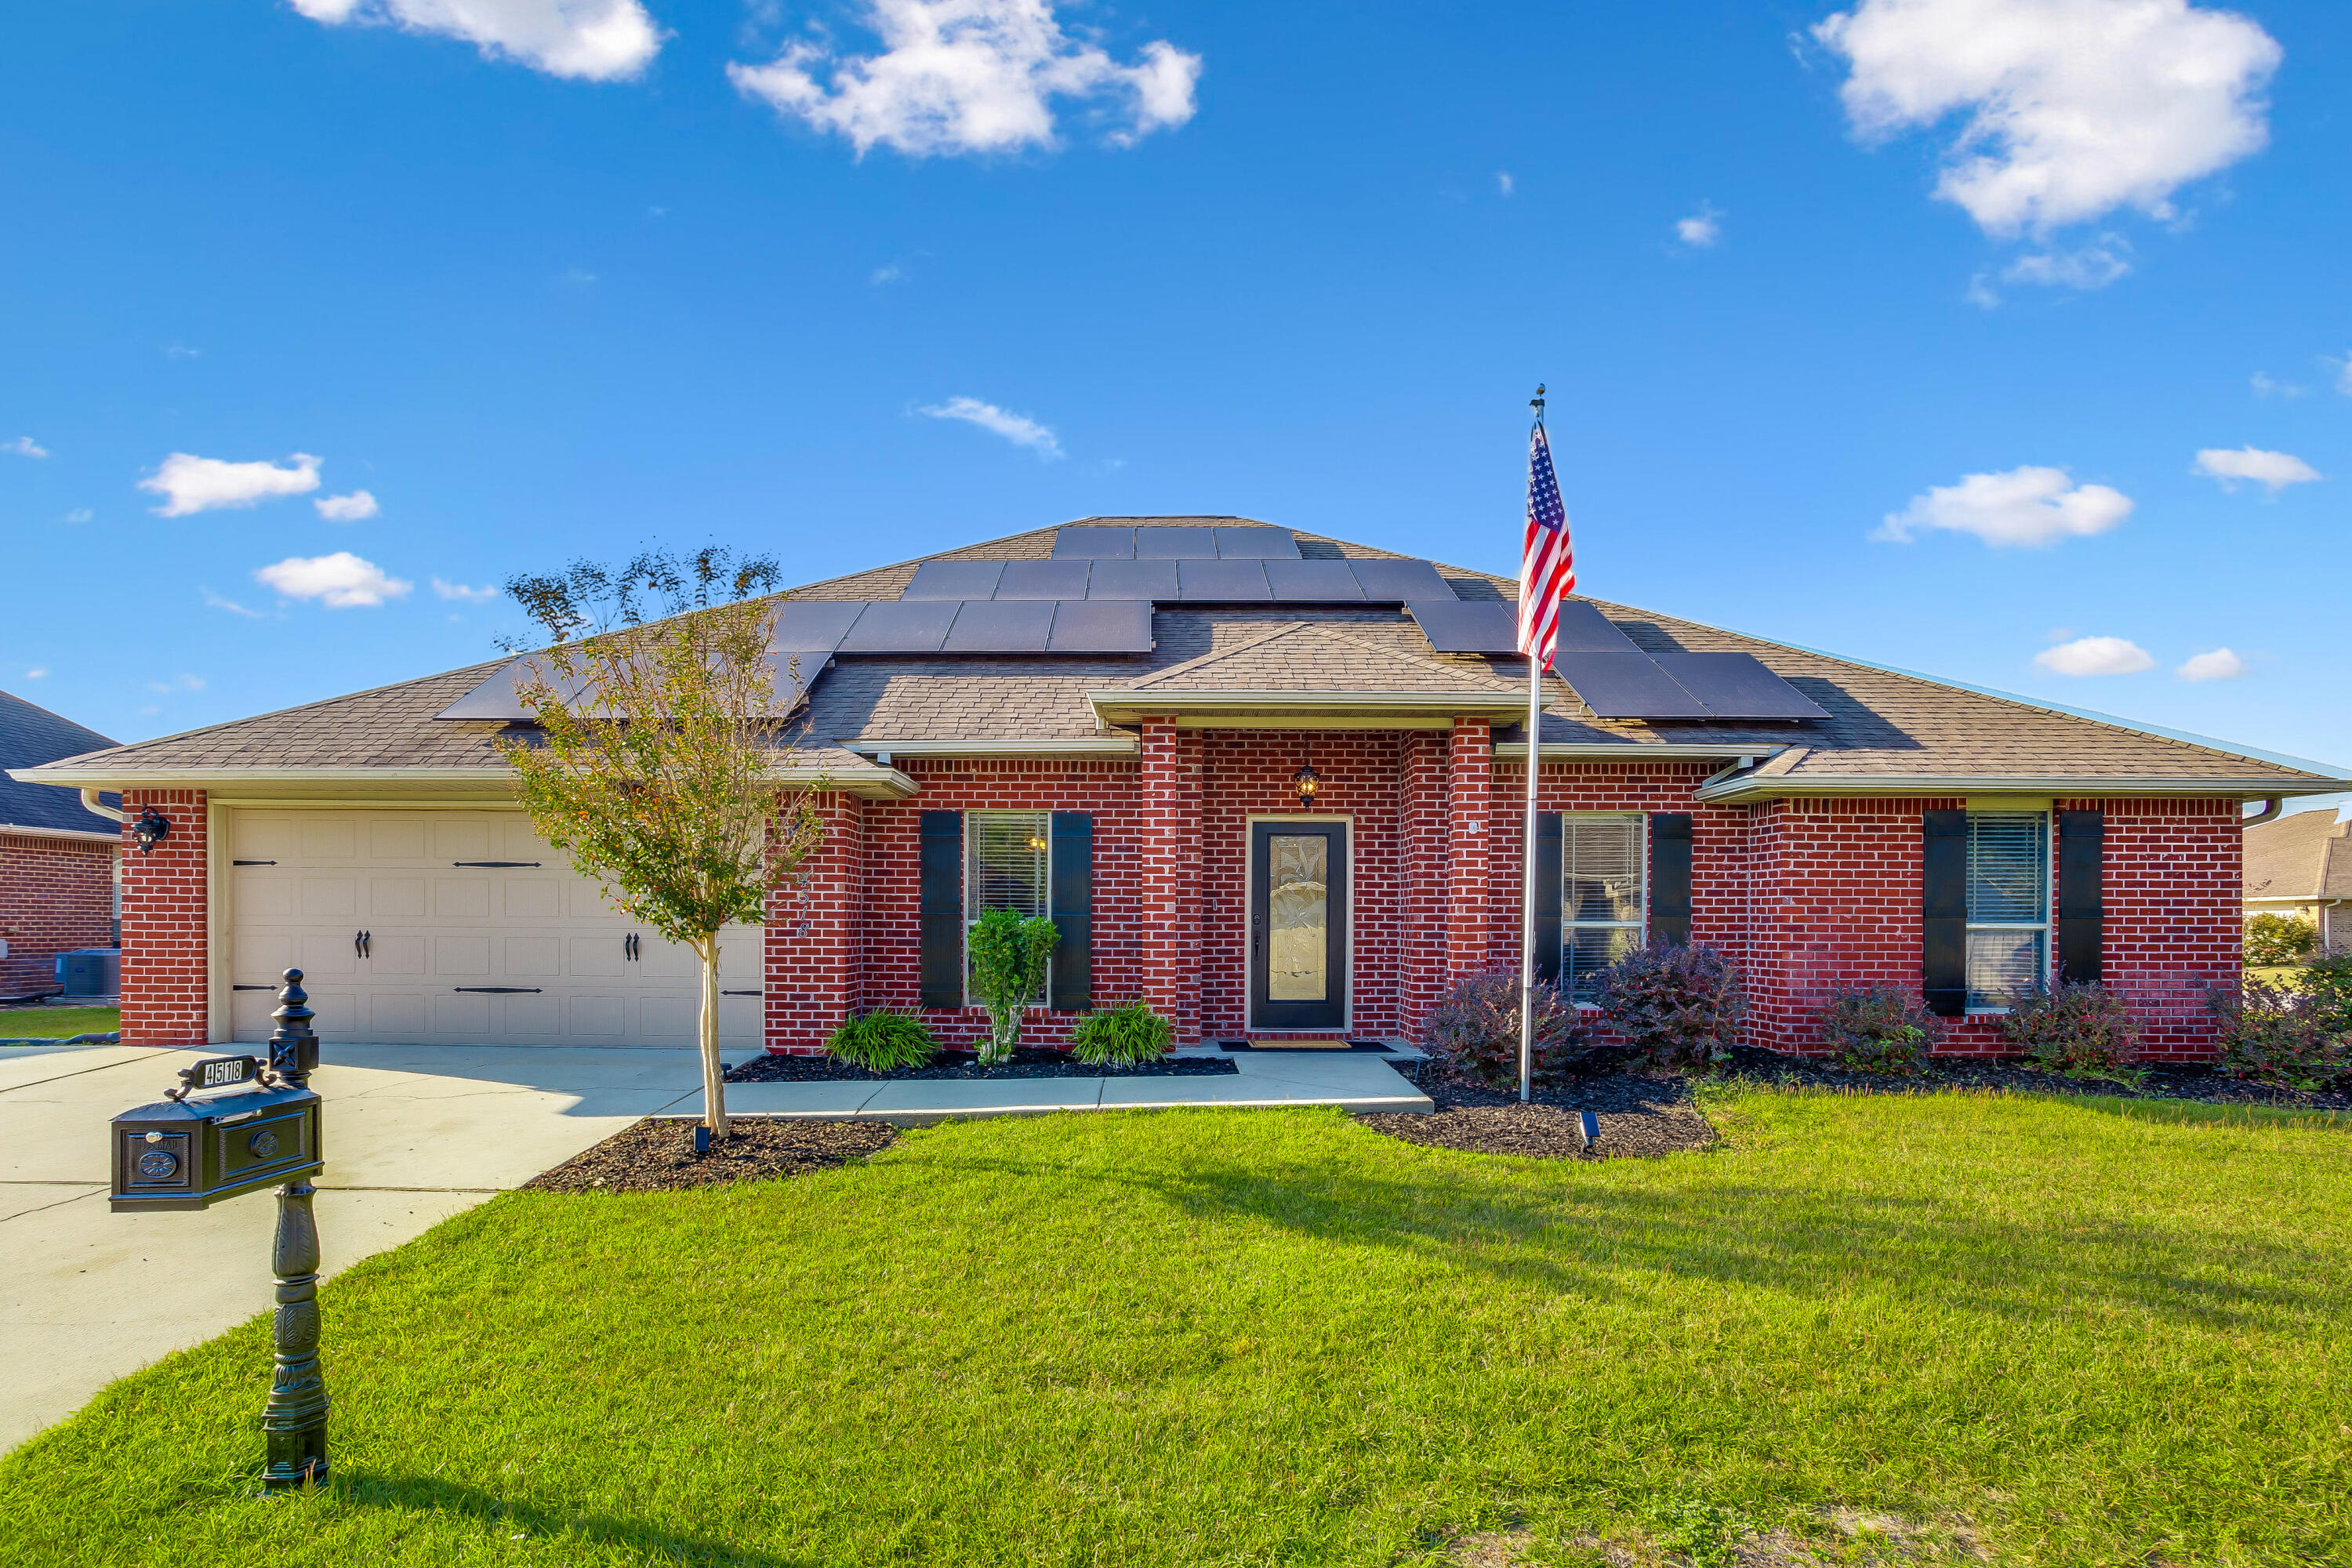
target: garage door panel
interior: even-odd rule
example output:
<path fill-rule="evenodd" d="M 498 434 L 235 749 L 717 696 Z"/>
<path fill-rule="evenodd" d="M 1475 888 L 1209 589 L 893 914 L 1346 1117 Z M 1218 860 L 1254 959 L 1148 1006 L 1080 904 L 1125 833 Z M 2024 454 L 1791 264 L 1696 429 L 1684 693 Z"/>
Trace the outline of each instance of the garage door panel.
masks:
<path fill-rule="evenodd" d="M 302 915 L 307 919 L 347 920 L 355 915 L 358 909 L 358 887 L 356 878 L 347 875 L 305 875 L 300 881 L 300 900 Z"/>
<path fill-rule="evenodd" d="M 371 859 L 378 862 L 394 861 L 422 862 L 427 858 L 425 824 L 420 819 L 373 816 L 368 825 L 368 850 Z"/>
<path fill-rule="evenodd" d="M 668 997 L 646 997 L 640 1003 L 640 1028 L 648 1037 L 674 1039 L 694 1037 L 698 1030 L 698 1000 Z"/>
<path fill-rule="evenodd" d="M 490 852 L 490 827 L 486 819 L 452 814 L 436 818 L 432 825 L 433 858 L 445 864 L 453 861 L 494 858 Z"/>
<path fill-rule="evenodd" d="M 273 1027 L 272 1014 L 277 1004 L 274 996 L 253 993 L 233 994 L 231 1005 L 233 1038 L 239 1041 L 251 1041 L 266 1038 Z"/>
<path fill-rule="evenodd" d="M 364 910 L 370 921 L 421 920 L 426 913 L 426 881 L 422 876 L 394 876 L 376 875 L 368 879 L 365 885 Z"/>
<path fill-rule="evenodd" d="M 373 998 L 369 1019 L 371 1031 L 374 1036 L 396 1038 L 417 1037 L 427 1032 L 429 1017 L 428 998 L 424 993 L 413 992 L 377 993 Z"/>
<path fill-rule="evenodd" d="M 311 932 L 302 936 L 299 942 L 299 964 L 307 978 L 322 980 L 351 977 L 357 972 L 359 962 L 350 933 L 336 934 Z"/>
<path fill-rule="evenodd" d="M 290 813 L 238 812 L 236 830 L 232 837 L 235 858 L 289 860 L 295 858 L 295 841 Z"/>
<path fill-rule="evenodd" d="M 329 813 L 302 813 L 296 836 L 299 856 L 308 862 L 349 863 L 355 858 L 357 848 L 357 823 L 349 816 Z"/>
<path fill-rule="evenodd" d="M 499 998 L 501 1016 L 501 1035 L 519 1036 L 555 1037 L 560 1033 L 561 998 L 542 994 L 532 996 L 508 996 Z"/>
<path fill-rule="evenodd" d="M 246 932 L 236 942 L 232 969 L 233 984 L 275 984 L 285 969 L 302 966 L 299 935 L 289 931 L 263 930 Z"/>
<path fill-rule="evenodd" d="M 237 919 L 257 921 L 291 919 L 295 913 L 296 886 L 292 879 L 271 870 L 237 868 L 231 889 L 232 905 Z"/>
<path fill-rule="evenodd" d="M 490 881 L 485 877 L 446 877 L 435 879 L 433 894 L 434 916 L 439 920 L 479 922 L 488 918 L 490 908 Z"/>
<path fill-rule="evenodd" d="M 641 932 L 640 955 L 637 965 L 646 979 L 667 979 L 699 976 L 701 962 L 689 947 L 666 941 L 651 931 Z"/>
<path fill-rule="evenodd" d="M 575 934 L 565 939 L 569 953 L 568 973 L 575 977 L 593 978 L 614 978 L 623 976 L 631 966 L 625 953 L 625 932 L 615 931 L 610 933 Z"/>
<path fill-rule="evenodd" d="M 469 978 L 487 976 L 489 973 L 490 942 L 487 936 L 463 935 L 437 935 L 433 938 L 433 973 L 437 976 Z"/>
<path fill-rule="evenodd" d="M 450 993 L 435 995 L 432 1000 L 432 1028 L 436 1035 L 457 1041 L 488 1041 L 491 1037 L 489 1024 L 489 996 Z"/>
<path fill-rule="evenodd" d="M 502 939 L 502 974 L 511 979 L 553 977 L 561 974 L 561 939 L 551 935 L 508 936 Z"/>
<path fill-rule="evenodd" d="M 365 963 L 370 973 L 383 977 L 423 976 L 427 973 L 427 939 L 420 934 L 399 933 L 384 934 L 371 932 L 368 947 L 369 956 Z"/>
<path fill-rule="evenodd" d="M 573 995 L 568 999 L 570 1031 L 572 1036 L 601 1040 L 620 1040 L 627 1035 L 626 1018 L 627 1007 L 625 998 L 614 995 Z"/>
<path fill-rule="evenodd" d="M 502 902 L 504 914 L 508 919 L 539 921 L 557 918 L 561 910 L 561 885 L 556 879 L 535 877 L 511 877 L 504 880 Z"/>

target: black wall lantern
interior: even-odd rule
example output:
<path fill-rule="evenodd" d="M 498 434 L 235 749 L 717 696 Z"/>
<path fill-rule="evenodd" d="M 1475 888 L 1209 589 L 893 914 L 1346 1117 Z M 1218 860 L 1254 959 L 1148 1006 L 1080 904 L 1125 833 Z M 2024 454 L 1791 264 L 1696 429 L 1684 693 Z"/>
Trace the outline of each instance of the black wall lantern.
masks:
<path fill-rule="evenodd" d="M 1310 808 L 1321 781 L 1311 766 L 1311 761 L 1306 761 L 1292 777 L 1292 784 L 1303 808 Z"/>
<path fill-rule="evenodd" d="M 150 853 L 154 844 L 168 837 L 171 824 L 151 805 L 143 810 L 142 815 L 132 826 L 132 834 L 142 856 Z"/>

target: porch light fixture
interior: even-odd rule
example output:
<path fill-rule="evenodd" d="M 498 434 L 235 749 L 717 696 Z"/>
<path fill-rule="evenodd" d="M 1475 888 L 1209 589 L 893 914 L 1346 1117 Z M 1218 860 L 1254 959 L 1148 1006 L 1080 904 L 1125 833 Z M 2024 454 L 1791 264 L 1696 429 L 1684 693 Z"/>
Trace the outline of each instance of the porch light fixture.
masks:
<path fill-rule="evenodd" d="M 1321 781 L 1311 766 L 1311 762 L 1305 762 L 1293 776 L 1292 784 L 1303 807 L 1310 806 Z"/>
<path fill-rule="evenodd" d="M 169 821 L 151 805 L 143 810 L 142 815 L 132 825 L 132 833 L 142 856 L 150 853 L 154 844 L 168 837 L 170 826 Z"/>

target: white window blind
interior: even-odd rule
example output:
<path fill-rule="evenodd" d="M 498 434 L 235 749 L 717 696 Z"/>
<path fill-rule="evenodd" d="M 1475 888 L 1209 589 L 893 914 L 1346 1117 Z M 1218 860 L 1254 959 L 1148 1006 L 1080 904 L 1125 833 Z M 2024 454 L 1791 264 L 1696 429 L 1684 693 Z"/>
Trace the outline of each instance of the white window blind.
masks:
<path fill-rule="evenodd" d="M 1588 996 L 1594 975 L 1622 953 L 1642 944 L 1644 919 L 1644 819 L 1639 815 L 1562 815 L 1562 956 L 1560 984 L 1573 997 Z"/>
<path fill-rule="evenodd" d="M 968 931 L 989 910 L 1010 909 L 1025 917 L 1049 915 L 1050 813 L 1043 811 L 972 811 L 965 814 L 967 871 L 965 881 L 965 919 Z M 978 998 L 969 994 L 970 945 L 967 942 L 967 1001 L 977 1005 Z"/>
<path fill-rule="evenodd" d="M 2050 830 L 2048 814 L 2037 812 L 1970 812 L 1969 817 L 1968 923 L 1966 962 L 1967 1005 L 1972 1009 L 1997 1009 L 2014 1005 L 2043 984 L 2047 974 L 2050 923 Z"/>

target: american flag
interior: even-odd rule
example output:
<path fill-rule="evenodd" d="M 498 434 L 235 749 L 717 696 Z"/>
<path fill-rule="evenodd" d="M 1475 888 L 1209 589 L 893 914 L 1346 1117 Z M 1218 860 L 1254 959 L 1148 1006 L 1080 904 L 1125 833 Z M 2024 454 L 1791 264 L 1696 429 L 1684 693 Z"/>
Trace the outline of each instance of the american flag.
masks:
<path fill-rule="evenodd" d="M 1517 648 L 1549 665 L 1555 652 L 1560 603 L 1576 586 L 1571 541 L 1544 426 L 1538 421 L 1531 434 L 1525 549 L 1520 581 Z"/>

